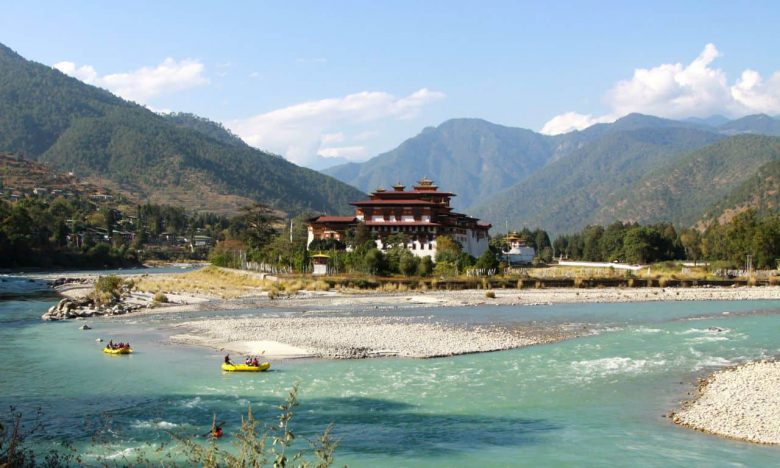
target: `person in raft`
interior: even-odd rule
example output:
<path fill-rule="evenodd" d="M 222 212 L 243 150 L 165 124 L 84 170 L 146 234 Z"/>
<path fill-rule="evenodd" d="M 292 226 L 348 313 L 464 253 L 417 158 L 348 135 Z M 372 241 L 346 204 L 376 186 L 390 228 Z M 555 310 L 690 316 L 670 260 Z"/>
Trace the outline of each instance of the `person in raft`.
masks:
<path fill-rule="evenodd" d="M 224 358 L 224 363 L 229 365 L 233 365 L 233 364 L 230 359 L 229 354 L 226 354 Z"/>
<path fill-rule="evenodd" d="M 255 367 L 259 367 L 259 363 L 257 357 L 254 357 L 252 360 L 251 365 Z"/>

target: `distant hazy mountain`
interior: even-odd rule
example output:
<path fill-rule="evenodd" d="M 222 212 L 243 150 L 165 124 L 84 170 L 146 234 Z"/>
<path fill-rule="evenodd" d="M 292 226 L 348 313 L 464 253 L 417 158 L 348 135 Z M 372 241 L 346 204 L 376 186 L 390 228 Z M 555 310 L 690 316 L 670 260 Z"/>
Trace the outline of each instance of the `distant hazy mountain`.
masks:
<path fill-rule="evenodd" d="M 638 114 L 630 114 L 612 123 L 595 125 L 583 130 L 555 136 L 542 135 L 531 131 L 501 126 L 477 119 L 455 119 L 425 130 L 393 150 L 361 163 L 350 163 L 322 171 L 365 191 L 399 182 L 409 184 L 422 176 L 432 178 L 443 188 L 458 193 L 455 206 L 503 228 L 507 221 L 511 227 L 539 226 L 554 232 L 568 232 L 592 223 L 608 223 L 618 219 L 643 221 L 673 221 L 679 223 L 694 223 L 717 198 L 725 196 L 769 159 L 765 145 L 750 137 L 735 137 L 716 144 L 732 135 L 749 134 L 775 135 L 780 129 L 780 121 L 767 116 L 757 115 L 731 121 L 721 116 L 679 121 Z M 701 154 L 714 155 L 708 162 L 712 167 L 691 167 Z M 722 183 L 717 190 L 700 183 L 709 179 L 720 181 L 724 178 L 732 182 Z M 700 171 L 691 180 L 675 179 L 680 171 Z M 713 144 L 703 153 L 690 153 Z"/>
<path fill-rule="evenodd" d="M 60 170 L 73 171 L 80 177 L 104 179 L 117 189 L 134 194 L 137 199 L 185 206 L 191 209 L 230 212 L 256 200 L 289 212 L 311 209 L 333 213 L 351 211 L 348 202 L 362 196 L 357 190 L 318 172 L 296 166 L 283 159 L 249 147 L 215 123 L 189 115 L 160 116 L 140 106 L 123 100 L 104 90 L 90 86 L 49 67 L 25 60 L 7 47 L 0 45 L 0 151 L 19 153 Z"/>
<path fill-rule="evenodd" d="M 718 128 L 718 132 L 729 135 L 747 133 L 776 136 L 780 136 L 780 121 L 765 114 L 757 114 L 748 116 L 722 124 Z"/>
<path fill-rule="evenodd" d="M 456 207 L 466 207 L 520 181 L 524 180 L 545 165 L 554 157 L 556 144 L 553 139 L 528 130 L 502 126 L 478 119 L 455 119 L 447 121 L 435 128 L 426 128 L 418 135 L 405 141 L 397 148 L 363 163 L 352 163 L 331 168 L 323 171 L 364 191 L 371 191 L 381 186 L 388 187 L 398 182 L 410 185 L 424 176 L 431 178 L 443 189 L 458 193 L 453 202 Z"/>
<path fill-rule="evenodd" d="M 316 155 L 313 160 L 309 161 L 307 165 L 309 168 L 323 172 L 326 169 L 337 166 L 346 164 L 350 163 L 348 159 L 341 157 L 327 157 L 319 155 Z"/>
<path fill-rule="evenodd" d="M 724 124 L 729 123 L 731 119 L 721 115 L 715 115 L 705 118 L 692 117 L 682 120 L 684 121 L 701 125 L 704 125 L 713 127 L 717 127 Z"/>

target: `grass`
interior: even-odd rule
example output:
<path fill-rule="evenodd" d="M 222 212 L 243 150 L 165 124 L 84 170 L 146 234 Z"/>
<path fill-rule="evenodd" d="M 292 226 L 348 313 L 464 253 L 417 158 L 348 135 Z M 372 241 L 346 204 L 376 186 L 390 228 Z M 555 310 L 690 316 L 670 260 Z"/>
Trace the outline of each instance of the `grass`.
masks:
<path fill-rule="evenodd" d="M 293 278 L 282 281 L 274 281 L 263 279 L 256 273 L 210 266 L 202 269 L 186 273 L 165 275 L 145 276 L 139 279 L 135 285 L 136 290 L 156 294 L 187 293 L 229 299 L 265 292 L 272 298 L 282 295 L 293 295 L 302 290 L 317 291 L 328 291 L 330 287 L 327 282 L 320 280 L 313 280 L 305 278 Z"/>
<path fill-rule="evenodd" d="M 235 298 L 262 291 L 267 290 L 271 282 L 257 278 L 252 274 L 209 266 L 202 269 L 186 273 L 166 275 L 145 276 L 139 279 L 134 288 L 138 291 L 167 294 L 179 292 L 210 296 L 225 299 Z"/>

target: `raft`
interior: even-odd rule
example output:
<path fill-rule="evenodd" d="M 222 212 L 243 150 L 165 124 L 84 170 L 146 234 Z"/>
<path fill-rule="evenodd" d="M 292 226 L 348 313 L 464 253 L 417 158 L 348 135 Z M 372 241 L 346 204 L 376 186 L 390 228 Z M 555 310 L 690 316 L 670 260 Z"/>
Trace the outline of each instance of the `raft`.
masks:
<path fill-rule="evenodd" d="M 123 348 L 112 349 L 110 348 L 104 347 L 102 352 L 109 354 L 129 354 L 133 352 L 132 348 L 127 347 Z"/>
<path fill-rule="evenodd" d="M 265 371 L 270 368 L 270 362 L 263 362 L 256 366 L 251 366 L 244 364 L 232 364 L 223 363 L 221 366 L 221 370 L 229 372 L 256 372 Z"/>

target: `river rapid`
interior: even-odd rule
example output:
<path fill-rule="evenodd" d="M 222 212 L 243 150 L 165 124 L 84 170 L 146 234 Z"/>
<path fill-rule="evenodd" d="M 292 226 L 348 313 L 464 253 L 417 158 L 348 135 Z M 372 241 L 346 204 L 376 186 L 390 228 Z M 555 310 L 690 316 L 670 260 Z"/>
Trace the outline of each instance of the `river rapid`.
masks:
<path fill-rule="evenodd" d="M 221 373 L 219 365 L 222 355 L 214 350 L 169 344 L 174 325 L 183 315 L 128 316 L 87 321 L 93 330 L 78 330 L 84 321 L 42 322 L 39 316 L 59 299 L 41 281 L 5 276 L 0 283 L 0 410 L 14 404 L 29 422 L 38 407 L 44 416 L 46 430 L 30 440 L 41 452 L 66 439 L 85 452 L 130 457 L 136 449 L 171 439 L 168 430 L 187 435 L 207 432 L 214 414 L 226 422 L 226 433 L 234 432 L 250 404 L 257 418 L 270 421 L 290 387 L 299 381 L 301 402 L 292 425 L 300 436 L 313 437 L 331 422 L 341 443 L 336 453 L 337 464 L 378 467 L 419 466 L 727 466 L 776 466 L 780 448 L 729 440 L 677 427 L 664 416 L 695 391 L 696 379 L 724 366 L 780 355 L 780 301 L 630 303 L 499 307 L 424 308 L 397 314 L 431 315 L 444 322 L 537 326 L 547 324 L 592 330 L 595 334 L 562 342 L 507 351 L 426 360 L 390 358 L 346 361 L 292 360 L 273 362 L 271 372 L 250 375 Z M 137 352 L 129 356 L 106 356 L 96 338 L 130 341 Z M 276 309 L 211 312 L 207 316 L 300 313 Z M 90 439 L 95 427 L 103 428 L 97 443 Z M 345 313 L 370 315 L 381 312 L 356 310 Z"/>

